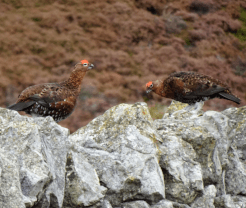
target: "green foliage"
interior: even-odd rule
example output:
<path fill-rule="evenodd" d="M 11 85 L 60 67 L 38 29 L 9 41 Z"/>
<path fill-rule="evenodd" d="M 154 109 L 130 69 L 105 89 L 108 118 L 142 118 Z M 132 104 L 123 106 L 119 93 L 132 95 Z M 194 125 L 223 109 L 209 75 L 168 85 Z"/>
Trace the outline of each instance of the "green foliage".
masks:
<path fill-rule="evenodd" d="M 190 46 L 191 44 L 191 42 L 189 38 L 185 38 L 185 42 L 187 46 Z"/>
<path fill-rule="evenodd" d="M 236 75 L 245 77 L 246 67 L 246 60 L 237 59 L 236 61 L 232 62 L 232 67 L 234 70 L 234 74 Z"/>
<path fill-rule="evenodd" d="M 246 10 L 242 8 L 241 7 L 241 11 L 239 19 L 242 23 L 242 27 L 233 35 L 236 37 L 242 42 L 245 42 L 246 40 Z"/>
<path fill-rule="evenodd" d="M 21 0 L 0 0 L 0 2 L 8 4 L 10 4 L 16 8 L 18 9 L 19 8 L 23 6 Z"/>
<path fill-rule="evenodd" d="M 167 106 L 163 106 L 162 104 L 158 103 L 156 103 L 155 106 L 151 107 L 149 107 L 149 111 L 152 118 L 155 119 L 161 119 L 163 117 L 164 113 L 165 110 Z"/>
<path fill-rule="evenodd" d="M 43 18 L 37 17 L 33 17 L 32 20 L 36 22 L 40 22 L 42 19 Z"/>
<path fill-rule="evenodd" d="M 54 0 L 35 0 L 31 1 L 23 0 L 0 0 L 0 3 L 5 3 L 11 5 L 15 8 L 18 9 L 22 7 L 30 7 L 32 6 L 39 7 L 43 5 L 52 4 L 56 1 Z M 70 2 L 69 0 L 65 1 L 65 0 L 60 1 L 63 2 Z"/>
<path fill-rule="evenodd" d="M 237 68 L 234 70 L 235 75 L 242 76 L 244 76 L 246 69 L 242 67 L 240 65 L 235 67 Z"/>
<path fill-rule="evenodd" d="M 40 47 L 38 46 L 34 46 L 34 45 L 30 47 L 30 51 L 35 54 L 37 54 L 46 53 L 46 52 L 45 48 Z"/>
<path fill-rule="evenodd" d="M 187 28 L 182 30 L 179 34 L 176 35 L 176 37 L 178 37 L 184 40 L 186 44 L 185 45 L 186 48 L 193 45 L 192 44 L 192 43 L 189 36 L 189 31 L 193 30 L 195 28 L 193 28 L 191 23 L 189 22 L 187 22 Z"/>

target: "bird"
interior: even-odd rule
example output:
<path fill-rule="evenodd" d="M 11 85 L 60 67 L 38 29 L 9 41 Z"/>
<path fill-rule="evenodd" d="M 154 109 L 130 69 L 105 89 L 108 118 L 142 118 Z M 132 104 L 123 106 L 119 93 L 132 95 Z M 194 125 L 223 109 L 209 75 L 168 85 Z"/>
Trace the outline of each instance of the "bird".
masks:
<path fill-rule="evenodd" d="M 28 114 L 32 115 L 32 117 L 44 117 L 51 116 L 57 123 L 67 118 L 73 111 L 75 107 L 78 96 L 81 90 L 81 84 L 84 77 L 87 71 L 92 69 L 95 66 L 86 60 L 82 60 L 76 64 L 68 79 L 64 81 L 57 83 L 49 83 L 34 85 L 29 87 L 22 91 L 17 100 L 16 103 L 6 107 L 11 110 L 19 111 L 23 111 Z"/>
<path fill-rule="evenodd" d="M 146 85 L 146 94 L 152 91 L 159 95 L 163 97 L 170 98 L 177 101 L 191 105 L 201 101 L 205 101 L 210 99 L 217 98 L 229 100 L 239 104 L 241 100 L 239 98 L 232 94 L 227 84 L 226 84 L 219 80 L 209 76 L 190 71 L 186 72 L 180 71 L 182 72 L 175 72 L 171 74 L 163 81 L 159 80 L 153 81 L 149 81 Z"/>

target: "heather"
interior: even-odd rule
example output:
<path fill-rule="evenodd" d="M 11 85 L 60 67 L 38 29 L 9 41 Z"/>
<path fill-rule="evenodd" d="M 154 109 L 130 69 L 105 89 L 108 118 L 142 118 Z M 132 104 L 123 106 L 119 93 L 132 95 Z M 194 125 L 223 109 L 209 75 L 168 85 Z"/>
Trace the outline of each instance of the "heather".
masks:
<path fill-rule="evenodd" d="M 149 95 L 145 94 L 145 83 L 151 80 L 164 79 L 171 73 L 175 71 L 194 71 L 206 74 L 222 80 L 230 86 L 233 93 L 242 99 L 241 107 L 246 104 L 246 77 L 246 5 L 245 1 L 182 0 L 176 1 L 154 0 L 133 1 L 127 0 L 56 0 L 0 0 L 0 105 L 4 107 L 15 102 L 20 92 L 30 85 L 63 81 L 68 77 L 75 64 L 82 59 L 88 59 L 96 68 L 88 72 L 82 83 L 82 90 L 74 113 L 67 119 L 59 124 L 68 127 L 72 132 L 113 106 L 120 103 L 133 103 L 139 101 L 146 101 L 154 118 L 160 118 L 166 107 L 172 101 L 153 94 Z M 204 110 L 216 110 L 220 111 L 235 105 L 229 101 L 216 99 L 205 102 Z"/>

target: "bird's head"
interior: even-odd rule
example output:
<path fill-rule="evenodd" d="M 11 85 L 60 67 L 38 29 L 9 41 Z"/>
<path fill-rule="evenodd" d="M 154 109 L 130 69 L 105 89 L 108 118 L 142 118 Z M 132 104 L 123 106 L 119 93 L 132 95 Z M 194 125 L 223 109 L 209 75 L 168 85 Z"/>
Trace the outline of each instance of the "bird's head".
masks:
<path fill-rule="evenodd" d="M 94 65 L 88 62 L 88 60 L 81 60 L 80 62 L 76 64 L 75 68 L 78 68 L 83 71 L 87 71 L 95 67 L 94 66 Z"/>
<path fill-rule="evenodd" d="M 158 80 L 157 80 L 153 82 L 151 81 L 149 81 L 146 85 L 146 93 L 148 93 L 152 91 L 156 91 L 154 90 L 159 86 L 161 82 Z"/>

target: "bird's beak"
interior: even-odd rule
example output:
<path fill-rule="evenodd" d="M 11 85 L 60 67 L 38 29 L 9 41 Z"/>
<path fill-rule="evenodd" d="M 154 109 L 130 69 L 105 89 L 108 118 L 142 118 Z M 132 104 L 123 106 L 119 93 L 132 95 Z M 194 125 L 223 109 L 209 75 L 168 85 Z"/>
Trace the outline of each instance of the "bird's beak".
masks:
<path fill-rule="evenodd" d="M 92 69 L 93 67 L 94 69 L 94 65 L 93 64 L 90 64 L 89 68 L 88 66 L 88 70 Z"/>
<path fill-rule="evenodd" d="M 147 94 L 153 90 L 151 89 L 147 89 L 146 92 Z"/>

